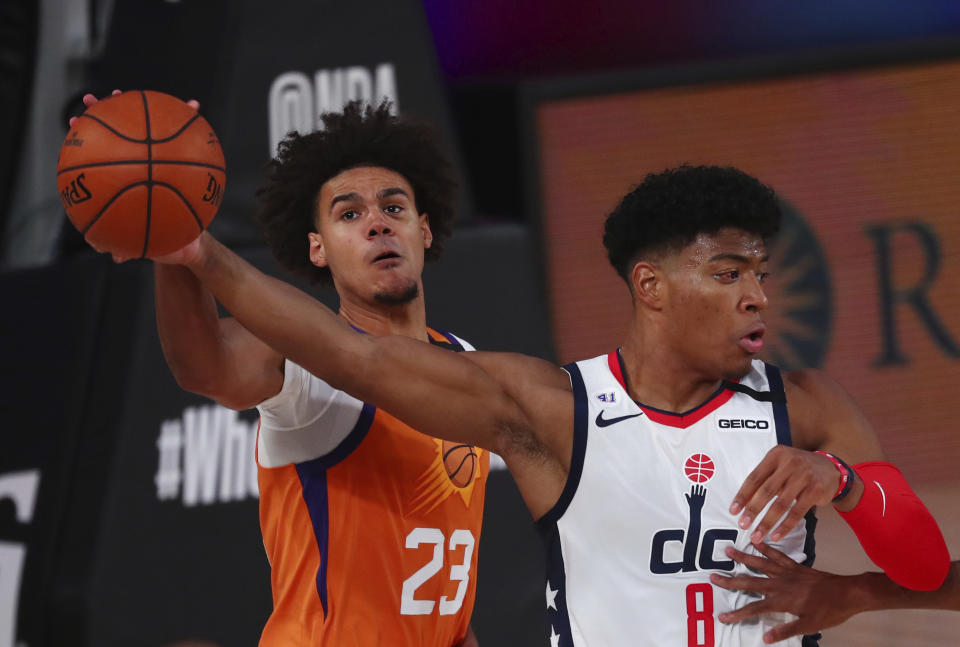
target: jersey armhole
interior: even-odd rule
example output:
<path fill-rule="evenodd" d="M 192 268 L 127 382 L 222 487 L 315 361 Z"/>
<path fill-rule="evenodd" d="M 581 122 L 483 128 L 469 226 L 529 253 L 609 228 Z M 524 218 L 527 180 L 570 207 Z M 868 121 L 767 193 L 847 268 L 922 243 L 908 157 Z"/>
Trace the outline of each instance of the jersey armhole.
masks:
<path fill-rule="evenodd" d="M 563 367 L 565 371 L 569 374 L 573 391 L 574 411 L 574 434 L 571 460 L 567 480 L 559 498 L 552 508 L 534 522 L 544 538 L 550 535 L 556 522 L 560 519 L 570 504 L 578 487 L 583 467 L 588 437 L 588 404 L 584 382 L 579 368 L 574 362 Z"/>

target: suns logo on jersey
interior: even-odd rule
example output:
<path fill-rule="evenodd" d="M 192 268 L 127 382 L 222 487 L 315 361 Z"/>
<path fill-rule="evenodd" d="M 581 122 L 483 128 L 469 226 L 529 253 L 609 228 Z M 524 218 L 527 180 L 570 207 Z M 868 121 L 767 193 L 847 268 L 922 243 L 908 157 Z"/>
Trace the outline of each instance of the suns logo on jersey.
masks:
<path fill-rule="evenodd" d="M 424 473 L 418 478 L 414 488 L 414 495 L 411 505 L 411 514 L 425 513 L 435 508 L 450 496 L 459 496 L 468 507 L 473 494 L 476 481 L 480 478 L 480 461 L 484 450 L 474 446 L 436 439 L 432 439 L 438 449 L 434 459 Z"/>

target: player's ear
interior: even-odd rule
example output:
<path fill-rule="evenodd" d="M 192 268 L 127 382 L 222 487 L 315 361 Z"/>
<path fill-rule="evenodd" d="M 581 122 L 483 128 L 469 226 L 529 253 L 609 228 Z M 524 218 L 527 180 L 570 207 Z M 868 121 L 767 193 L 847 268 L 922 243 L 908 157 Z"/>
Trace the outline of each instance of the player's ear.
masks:
<path fill-rule="evenodd" d="M 314 232 L 308 232 L 309 256 L 311 263 L 318 267 L 323 268 L 328 266 L 323 240 L 321 234 Z"/>
<path fill-rule="evenodd" d="M 422 213 L 419 217 L 419 223 L 424 239 L 424 248 L 426 249 L 431 248 L 433 237 L 429 222 L 429 217 L 427 213 Z"/>
<path fill-rule="evenodd" d="M 661 310 L 663 306 L 663 299 L 665 288 L 663 269 L 647 261 L 639 261 L 633 266 L 630 276 L 630 286 L 635 300 L 654 310 Z"/>

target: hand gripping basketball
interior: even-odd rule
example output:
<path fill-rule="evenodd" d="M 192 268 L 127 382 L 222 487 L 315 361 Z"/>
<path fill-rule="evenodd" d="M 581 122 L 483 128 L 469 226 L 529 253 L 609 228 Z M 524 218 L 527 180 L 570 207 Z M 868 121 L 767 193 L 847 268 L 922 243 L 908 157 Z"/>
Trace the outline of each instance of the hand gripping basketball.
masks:
<path fill-rule="evenodd" d="M 207 122 L 197 112 L 197 102 L 185 103 L 169 95 L 151 91 L 116 92 L 101 102 L 91 95 L 83 97 L 88 111 L 70 121 L 70 130 L 61 148 L 58 166 L 58 190 L 69 219 L 95 249 L 112 253 L 116 259 L 164 256 L 185 246 L 206 229 L 222 202 L 225 185 L 225 164 L 219 141 Z"/>

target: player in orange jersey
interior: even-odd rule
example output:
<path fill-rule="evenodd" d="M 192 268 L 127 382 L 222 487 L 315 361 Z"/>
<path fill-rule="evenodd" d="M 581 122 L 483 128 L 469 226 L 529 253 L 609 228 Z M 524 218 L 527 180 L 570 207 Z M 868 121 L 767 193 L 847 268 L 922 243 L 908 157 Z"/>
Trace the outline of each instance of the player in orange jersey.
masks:
<path fill-rule="evenodd" d="M 263 540 L 272 569 L 273 609 L 261 637 L 261 646 L 429 646 L 476 645 L 469 626 L 476 590 L 477 557 L 489 456 L 483 450 L 426 437 L 383 411 L 339 391 L 288 360 L 233 319 L 219 317 L 213 297 L 186 267 L 155 264 L 157 323 L 165 357 L 180 386 L 235 409 L 260 408 L 261 420 L 257 444 Z M 427 328 L 421 277 L 424 260 L 437 257 L 451 229 L 455 189 L 449 164 L 426 127 L 391 115 L 387 103 L 365 111 L 355 102 L 339 114 L 325 114 L 323 131 L 286 138 L 268 169 L 258 217 L 275 258 L 287 269 L 316 282 L 332 282 L 339 294 L 341 319 L 368 335 L 401 335 L 452 350 L 472 350 L 462 339 Z"/>

